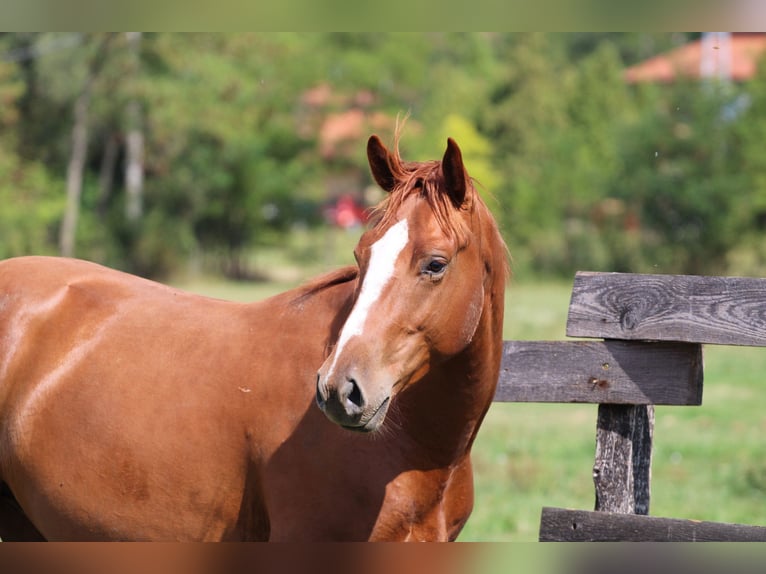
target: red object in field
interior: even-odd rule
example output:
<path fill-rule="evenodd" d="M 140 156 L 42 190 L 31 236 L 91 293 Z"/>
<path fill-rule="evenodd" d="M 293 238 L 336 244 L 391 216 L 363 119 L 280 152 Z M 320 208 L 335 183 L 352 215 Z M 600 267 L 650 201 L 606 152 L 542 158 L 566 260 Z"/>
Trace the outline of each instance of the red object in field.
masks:
<path fill-rule="evenodd" d="M 326 217 L 330 223 L 344 229 L 348 229 L 362 225 L 367 222 L 368 216 L 366 210 L 350 195 L 346 194 L 339 197 L 335 203 L 327 208 L 326 213 Z"/>

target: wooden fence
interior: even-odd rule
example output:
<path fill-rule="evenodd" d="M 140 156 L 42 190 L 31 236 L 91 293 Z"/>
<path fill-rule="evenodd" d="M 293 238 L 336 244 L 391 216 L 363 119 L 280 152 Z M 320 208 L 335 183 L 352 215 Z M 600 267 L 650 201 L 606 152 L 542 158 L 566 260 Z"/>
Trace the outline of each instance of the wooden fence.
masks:
<path fill-rule="evenodd" d="M 690 541 L 695 540 L 766 541 L 766 527 L 649 517 L 654 405 L 701 405 L 703 382 L 702 344 L 766 346 L 766 279 L 747 278 L 578 272 L 574 281 L 566 329 L 567 336 L 603 340 L 545 341 L 507 341 L 495 401 L 515 402 L 597 403 L 595 464 L 592 470 L 595 489 L 595 511 L 542 508 L 539 538 L 543 541 Z"/>

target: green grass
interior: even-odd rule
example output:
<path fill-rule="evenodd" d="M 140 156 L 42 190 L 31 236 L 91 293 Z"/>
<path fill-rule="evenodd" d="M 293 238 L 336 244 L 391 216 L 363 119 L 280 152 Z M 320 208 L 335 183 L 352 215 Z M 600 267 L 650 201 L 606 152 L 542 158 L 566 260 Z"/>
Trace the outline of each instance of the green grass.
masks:
<path fill-rule="evenodd" d="M 705 389 L 702 407 L 657 407 L 656 412 L 655 440 L 650 514 L 660 516 L 766 525 L 766 441 L 761 440 L 766 431 L 766 392 L 762 381 L 766 368 L 766 348 L 705 347 Z M 493 404 L 474 446 L 476 501 L 474 512 L 459 539 L 467 541 L 536 541 L 541 507 L 548 506 L 593 509 L 594 495 L 591 472 L 595 447 L 596 405 L 501 404 Z M 505 323 L 505 339 L 563 339 L 571 283 L 512 284 L 508 292 Z M 240 300 L 257 300 L 298 283 L 292 280 L 274 284 L 237 284 L 213 281 L 190 283 L 185 287 L 219 297 Z"/>
<path fill-rule="evenodd" d="M 737 522 L 766 525 L 766 443 L 762 440 L 766 427 L 766 413 L 763 408 L 766 391 L 763 384 L 763 374 L 766 370 L 766 349 L 707 346 L 705 350 L 705 388 L 702 407 L 658 407 L 656 417 L 652 514 L 728 522 Z"/>

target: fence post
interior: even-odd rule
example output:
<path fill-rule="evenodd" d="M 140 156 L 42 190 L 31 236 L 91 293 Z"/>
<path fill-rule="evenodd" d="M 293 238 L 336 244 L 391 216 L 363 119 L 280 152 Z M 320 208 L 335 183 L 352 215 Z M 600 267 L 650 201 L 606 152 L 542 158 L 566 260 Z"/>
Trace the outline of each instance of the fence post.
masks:
<path fill-rule="evenodd" d="M 654 424 L 654 405 L 623 405 L 601 404 L 598 409 L 596 454 L 593 475 L 596 494 L 595 510 L 627 514 L 638 514 L 647 515 L 649 511 L 651 471 L 652 441 Z"/>

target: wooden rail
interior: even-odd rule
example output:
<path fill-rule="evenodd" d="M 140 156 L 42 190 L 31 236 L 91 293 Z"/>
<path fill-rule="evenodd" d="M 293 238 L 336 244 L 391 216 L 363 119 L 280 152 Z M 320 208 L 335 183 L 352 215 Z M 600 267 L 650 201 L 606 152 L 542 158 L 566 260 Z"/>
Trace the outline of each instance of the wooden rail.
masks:
<path fill-rule="evenodd" d="M 647 516 L 649 512 L 652 444 L 654 428 L 654 405 L 701 405 L 703 384 L 702 344 L 766 346 L 766 279 L 748 278 L 577 272 L 574 282 L 566 329 L 567 336 L 604 339 L 599 341 L 506 341 L 495 401 L 513 402 L 598 403 L 595 462 L 592 471 L 595 489 L 595 512 L 544 508 L 541 517 L 540 540 L 562 541 L 613 540 L 638 541 L 691 540 L 766 541 L 766 527 L 714 523 Z"/>
<path fill-rule="evenodd" d="M 703 376 L 701 345 L 684 343 L 641 343 L 612 340 L 608 341 L 506 341 L 495 400 L 505 402 L 525 402 L 696 405 L 701 405 Z"/>
<path fill-rule="evenodd" d="M 766 346 L 766 279 L 749 278 L 578 272 L 575 277 L 566 330 L 567 336 L 638 340 L 675 341 L 727 345 Z"/>
<path fill-rule="evenodd" d="M 540 541 L 596 541 L 655 542 L 681 542 L 734 540 L 743 542 L 748 541 L 766 542 L 766 527 L 653 517 L 603 512 L 559 509 L 545 507 L 541 515 Z"/>

